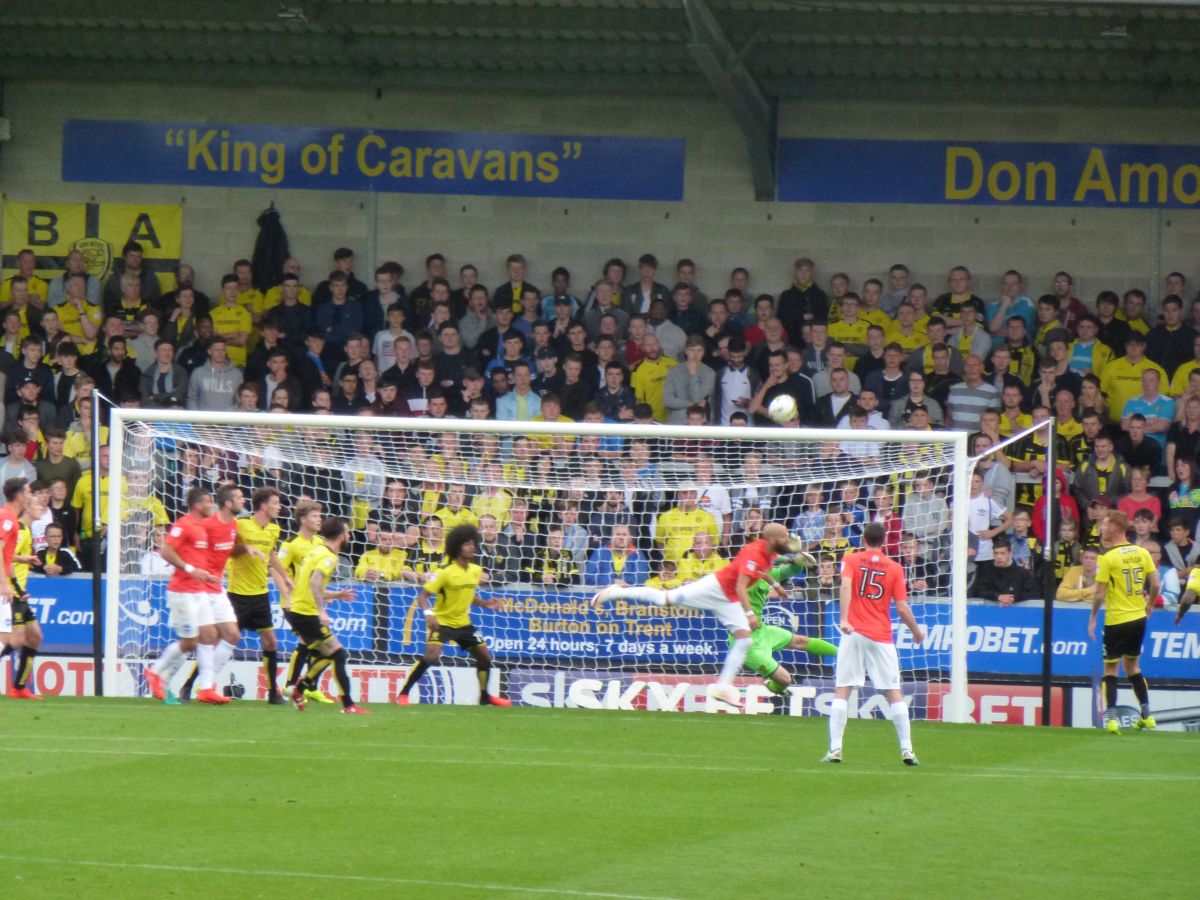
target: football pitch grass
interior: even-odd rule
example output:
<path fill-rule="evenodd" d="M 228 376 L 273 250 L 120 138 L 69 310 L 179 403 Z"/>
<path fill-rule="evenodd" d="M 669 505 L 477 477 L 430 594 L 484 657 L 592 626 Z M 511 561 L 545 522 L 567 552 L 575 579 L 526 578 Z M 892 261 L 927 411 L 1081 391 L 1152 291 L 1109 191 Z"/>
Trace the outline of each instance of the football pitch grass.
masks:
<path fill-rule="evenodd" d="M 171 708 L 150 701 L 51 698 L 41 703 L 0 701 L 0 742 L 7 759 L 0 872 L 0 897 L 139 898 L 574 898 L 1013 897 L 1195 896 L 1196 878 L 1190 840 L 1200 789 L 1200 735 L 1151 733 L 1111 736 L 1095 731 L 913 723 L 920 768 L 902 767 L 890 722 L 850 720 L 842 766 L 820 764 L 827 736 L 825 719 L 437 706 L 372 707 L 372 717 L 343 717 L 336 706 L 310 706 L 306 713 L 257 703 Z"/>

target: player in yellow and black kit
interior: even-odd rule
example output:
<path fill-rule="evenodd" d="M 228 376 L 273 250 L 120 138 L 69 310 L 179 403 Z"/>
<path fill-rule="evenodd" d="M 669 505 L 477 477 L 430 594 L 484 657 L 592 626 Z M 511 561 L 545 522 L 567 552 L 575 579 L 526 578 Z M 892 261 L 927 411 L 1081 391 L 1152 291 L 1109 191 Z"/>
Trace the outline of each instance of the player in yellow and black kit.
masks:
<path fill-rule="evenodd" d="M 294 585 L 301 566 L 309 553 L 318 542 L 317 534 L 323 522 L 323 508 L 316 501 L 306 500 L 297 503 L 293 513 L 298 531 L 293 539 L 281 545 L 278 552 L 278 558 L 290 582 Z M 291 690 L 300 680 L 304 672 L 308 654 L 303 642 L 298 642 L 289 662 L 283 694 L 290 694 Z M 316 702 L 333 703 L 323 692 L 315 690 L 306 699 Z M 290 592 L 281 595 L 281 605 L 286 619 L 290 603 Z"/>
<path fill-rule="evenodd" d="M 1137 729 L 1155 728 L 1156 722 L 1150 712 L 1147 683 L 1140 670 L 1140 658 L 1148 615 L 1159 592 L 1160 584 L 1155 565 L 1145 548 L 1127 543 L 1128 518 L 1122 511 L 1106 512 L 1100 524 L 1101 539 L 1106 549 L 1098 560 L 1095 597 L 1088 625 L 1089 639 L 1095 640 L 1096 622 L 1100 605 L 1106 606 L 1103 639 L 1105 710 L 1105 731 L 1116 734 L 1121 730 L 1116 715 L 1118 672 L 1123 662 L 1126 675 L 1140 704 L 1140 716 L 1133 726 Z"/>
<path fill-rule="evenodd" d="M 454 642 L 474 658 L 480 687 L 480 705 L 511 706 L 509 699 L 486 692 L 491 666 L 491 658 L 487 646 L 478 635 L 470 617 L 470 606 L 479 605 L 494 609 L 500 605 L 498 599 L 482 600 L 477 595 L 477 589 L 485 577 L 482 568 L 474 562 L 481 539 L 478 529 L 474 525 L 464 524 L 452 528 L 445 540 L 445 549 L 449 562 L 434 573 L 417 595 L 417 602 L 424 613 L 427 630 L 426 646 L 422 657 L 410 670 L 397 700 L 401 705 L 410 705 L 410 692 L 428 668 L 438 661 L 447 642 Z"/>
<path fill-rule="evenodd" d="M 307 649 L 311 660 L 306 678 L 291 689 L 290 699 L 297 709 L 303 712 L 306 704 L 306 692 L 316 690 L 319 674 L 332 665 L 339 688 L 344 714 L 370 714 L 353 701 L 348 670 L 348 654 L 329 627 L 330 619 L 326 609 L 328 600 L 351 599 L 354 595 L 353 590 L 329 591 L 328 586 L 336 571 L 339 551 L 348 537 L 348 526 L 345 520 L 335 517 L 322 523 L 318 541 L 300 566 L 292 592 L 290 608 L 285 614 L 298 639 Z"/>

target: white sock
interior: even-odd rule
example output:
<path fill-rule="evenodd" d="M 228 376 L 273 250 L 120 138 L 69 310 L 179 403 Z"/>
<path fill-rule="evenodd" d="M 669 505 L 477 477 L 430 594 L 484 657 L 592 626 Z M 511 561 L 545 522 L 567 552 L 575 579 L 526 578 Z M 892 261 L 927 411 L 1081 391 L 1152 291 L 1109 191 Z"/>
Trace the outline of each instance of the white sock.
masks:
<path fill-rule="evenodd" d="M 214 650 L 213 671 L 214 682 L 217 677 L 232 658 L 235 650 L 235 645 L 221 639 Z"/>
<path fill-rule="evenodd" d="M 165 680 L 169 678 L 168 671 L 173 675 L 180 665 L 185 654 L 177 640 L 165 649 L 158 660 L 152 667 L 153 672 Z"/>
<path fill-rule="evenodd" d="M 841 750 L 843 737 L 848 718 L 848 700 L 835 698 L 831 703 L 829 724 L 830 736 L 830 752 Z"/>
<path fill-rule="evenodd" d="M 721 674 L 717 681 L 717 685 L 730 685 L 734 676 L 739 673 L 752 644 L 752 639 L 748 637 L 735 639 L 733 645 L 728 652 L 724 661 Z"/>
<path fill-rule="evenodd" d="M 908 705 L 902 700 L 890 705 L 890 715 L 897 733 L 900 749 L 904 751 L 912 751 L 911 732 Z"/>
<path fill-rule="evenodd" d="M 196 690 L 199 691 L 214 688 L 214 661 L 215 645 L 199 644 L 196 649 L 197 672 Z"/>
<path fill-rule="evenodd" d="M 667 606 L 667 592 L 653 588 L 641 587 L 615 587 L 609 594 L 609 599 L 622 599 L 650 605 Z"/>

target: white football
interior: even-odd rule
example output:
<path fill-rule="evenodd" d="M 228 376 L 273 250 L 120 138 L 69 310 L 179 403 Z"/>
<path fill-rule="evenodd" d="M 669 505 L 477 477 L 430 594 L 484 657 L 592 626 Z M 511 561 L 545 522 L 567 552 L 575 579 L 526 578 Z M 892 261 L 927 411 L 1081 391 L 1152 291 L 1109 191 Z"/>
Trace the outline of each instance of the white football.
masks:
<path fill-rule="evenodd" d="M 768 410 L 768 414 L 771 420 L 780 425 L 785 425 L 798 417 L 798 408 L 795 400 L 790 394 L 781 394 L 771 401 Z"/>

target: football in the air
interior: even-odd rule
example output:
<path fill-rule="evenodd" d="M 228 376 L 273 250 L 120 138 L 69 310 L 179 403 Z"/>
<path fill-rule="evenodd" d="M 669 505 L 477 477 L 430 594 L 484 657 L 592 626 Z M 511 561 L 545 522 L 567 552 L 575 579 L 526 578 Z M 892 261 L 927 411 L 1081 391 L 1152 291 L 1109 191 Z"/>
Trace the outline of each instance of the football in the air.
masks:
<path fill-rule="evenodd" d="M 781 394 L 771 401 L 768 410 L 768 414 L 772 421 L 780 425 L 785 425 L 798 417 L 798 408 L 795 400 L 790 394 Z"/>

